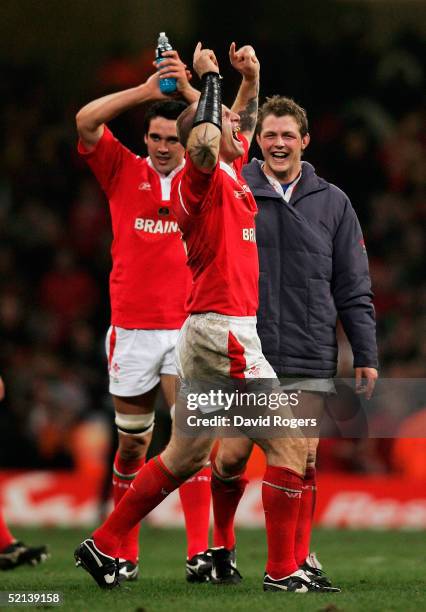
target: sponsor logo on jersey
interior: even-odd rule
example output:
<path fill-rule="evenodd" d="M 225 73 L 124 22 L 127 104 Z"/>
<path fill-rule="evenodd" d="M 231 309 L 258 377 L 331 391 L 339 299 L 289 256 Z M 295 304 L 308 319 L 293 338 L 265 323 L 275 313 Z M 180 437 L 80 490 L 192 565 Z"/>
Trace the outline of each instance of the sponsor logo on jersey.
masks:
<path fill-rule="evenodd" d="M 178 233 L 179 229 L 178 225 L 176 221 L 147 219 L 141 218 L 135 218 L 134 228 L 137 230 L 141 230 L 147 233 L 155 234 Z"/>
<path fill-rule="evenodd" d="M 245 197 L 246 193 L 250 193 L 250 188 L 247 186 L 249 185 L 241 185 L 242 189 L 243 190 L 234 190 L 234 195 L 237 199 L 241 199 Z"/>
<path fill-rule="evenodd" d="M 242 230 L 243 240 L 251 242 L 256 242 L 255 229 L 253 228 L 243 228 Z"/>
<path fill-rule="evenodd" d="M 138 189 L 141 190 L 151 190 L 151 186 L 149 182 L 143 182 L 139 185 Z"/>

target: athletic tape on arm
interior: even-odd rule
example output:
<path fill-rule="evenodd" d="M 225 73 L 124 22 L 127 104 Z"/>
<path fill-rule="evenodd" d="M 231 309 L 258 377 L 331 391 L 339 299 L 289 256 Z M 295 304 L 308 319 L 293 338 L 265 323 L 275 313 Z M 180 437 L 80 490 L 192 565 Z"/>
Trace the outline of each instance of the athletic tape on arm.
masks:
<path fill-rule="evenodd" d="M 210 72 L 203 75 L 202 78 L 203 85 L 193 125 L 194 127 L 203 123 L 213 123 L 221 132 L 222 128 L 222 114 L 221 91 L 221 81 L 222 77 L 218 73 Z"/>

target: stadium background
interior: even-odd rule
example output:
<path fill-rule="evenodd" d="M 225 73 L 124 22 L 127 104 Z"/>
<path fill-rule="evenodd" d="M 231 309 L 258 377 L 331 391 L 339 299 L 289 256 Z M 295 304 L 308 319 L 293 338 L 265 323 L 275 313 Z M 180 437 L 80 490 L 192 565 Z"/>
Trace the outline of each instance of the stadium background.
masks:
<path fill-rule="evenodd" d="M 3 0 L 0 7 L 0 44 L 2 76 L 0 83 L 0 325 L 1 353 L 0 370 L 7 385 L 7 397 L 0 407 L 0 486 L 7 517 L 18 523 L 83 523 L 91 520 L 107 498 L 113 415 L 107 387 L 103 341 L 109 318 L 108 285 L 110 230 L 107 206 L 94 178 L 76 154 L 75 112 L 87 101 L 106 93 L 142 82 L 150 72 L 158 32 L 164 29 L 189 66 L 196 41 L 216 49 L 225 81 L 226 101 L 230 101 L 239 84 L 227 61 L 229 42 L 254 45 L 261 63 L 261 98 L 276 93 L 291 95 L 309 111 L 312 140 L 306 156 L 320 174 L 346 190 L 362 222 L 370 260 L 377 313 L 381 376 L 409 378 L 425 376 L 424 310 L 425 296 L 422 222 L 425 215 L 425 115 L 426 3 L 414 0 L 342 0 L 328 1 L 207 3 L 194 0 L 55 1 Z M 319 515 L 324 525 L 426 526 L 426 442 L 407 443 L 377 440 L 322 440 L 319 461 L 323 495 Z M 143 107 L 122 116 L 111 124 L 116 135 L 133 150 L 144 154 L 141 132 Z M 259 499 L 253 493 L 241 510 L 242 522 L 257 524 L 261 519 Z M 351 376 L 351 351 L 341 337 L 340 375 Z M 156 444 L 159 449 L 170 425 L 160 403 Z M 160 524 L 171 522 L 177 517 L 173 500 L 157 517 Z M 250 467 L 255 478 L 260 472 L 259 462 Z M 400 488 L 401 478 L 409 479 L 413 486 Z M 356 511 L 351 522 L 347 517 L 356 500 Z M 399 500 L 394 493 L 402 488 L 405 492 Z M 339 490 L 346 498 L 332 498 Z"/>

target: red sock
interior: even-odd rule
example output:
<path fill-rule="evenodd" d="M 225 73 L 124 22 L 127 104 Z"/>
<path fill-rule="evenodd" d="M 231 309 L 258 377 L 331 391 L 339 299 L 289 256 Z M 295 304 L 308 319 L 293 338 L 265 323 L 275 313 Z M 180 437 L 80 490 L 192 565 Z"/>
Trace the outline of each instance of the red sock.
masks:
<path fill-rule="evenodd" d="M 0 552 L 6 548 L 15 541 L 7 526 L 3 516 L 3 514 L 0 510 Z"/>
<path fill-rule="evenodd" d="M 182 508 L 185 516 L 185 520 L 187 540 L 187 556 L 190 560 L 194 555 L 207 550 L 208 544 L 210 513 L 211 489 L 210 485 L 211 477 L 211 470 L 210 466 L 206 466 L 196 474 L 179 487 L 179 491 Z"/>
<path fill-rule="evenodd" d="M 116 507 L 121 499 L 128 489 L 135 478 L 138 472 L 143 466 L 145 462 L 145 457 L 131 460 L 126 460 L 121 457 L 119 451 L 117 451 L 114 462 L 113 471 L 113 493 L 114 507 Z M 119 553 L 119 557 L 137 564 L 139 545 L 139 536 L 140 524 L 138 524 L 124 536 L 121 542 Z"/>
<path fill-rule="evenodd" d="M 295 555 L 297 564 L 300 566 L 304 563 L 309 553 L 311 535 L 316 496 L 316 471 L 314 467 L 308 467 L 303 480 L 302 493 L 300 504 L 295 537 Z"/>
<path fill-rule="evenodd" d="M 93 533 L 93 538 L 100 551 L 115 558 L 119 556 L 120 546 L 122 538 L 159 504 L 174 490 L 182 483 L 165 466 L 160 456 L 157 456 L 144 465 L 115 509 L 99 528 Z"/>
<path fill-rule="evenodd" d="M 234 521 L 237 508 L 248 482 L 247 478 L 242 474 L 227 478 L 220 475 L 220 474 L 213 463 L 212 476 L 212 494 L 214 517 L 214 524 L 213 543 L 214 547 L 224 547 L 230 551 L 235 545 L 235 538 Z"/>
<path fill-rule="evenodd" d="M 262 486 L 262 497 L 265 515 L 268 549 L 268 557 L 266 571 L 272 578 L 279 579 L 289 575 L 298 569 L 298 565 L 295 559 L 295 535 L 303 483 L 302 477 L 287 468 L 268 465 L 265 474 Z"/>

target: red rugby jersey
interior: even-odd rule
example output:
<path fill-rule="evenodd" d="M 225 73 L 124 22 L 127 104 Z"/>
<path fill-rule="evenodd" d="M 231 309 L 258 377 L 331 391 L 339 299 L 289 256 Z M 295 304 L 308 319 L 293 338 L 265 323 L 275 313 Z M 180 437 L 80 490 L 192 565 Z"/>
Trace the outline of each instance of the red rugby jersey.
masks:
<path fill-rule="evenodd" d="M 112 255 L 112 269 L 110 277 L 111 323 L 129 329 L 180 329 L 186 315 L 184 306 L 189 282 L 190 283 L 185 254 L 178 225 L 170 210 L 170 191 L 172 179 L 181 173 L 181 169 L 177 169 L 167 177 L 162 177 L 153 169 L 149 159 L 142 158 L 132 153 L 115 138 L 109 129 L 105 126 L 103 135 L 92 152 L 87 151 L 80 140 L 78 147 L 79 153 L 84 157 L 94 173 L 109 201 L 113 232 Z"/>
<path fill-rule="evenodd" d="M 212 174 L 206 174 L 197 169 L 188 155 L 184 171 L 172 187 L 172 207 L 182 231 L 193 280 L 192 287 L 187 300 L 187 310 L 192 313 L 213 312 L 234 316 L 252 316 L 256 314 L 258 303 L 258 278 L 259 272 L 257 248 L 255 238 L 255 218 L 257 207 L 255 200 L 248 186 L 240 174 L 243 164 L 247 162 L 248 142 L 244 137 L 240 137 L 244 145 L 245 153 L 230 166 L 222 162 L 218 163 Z"/>

